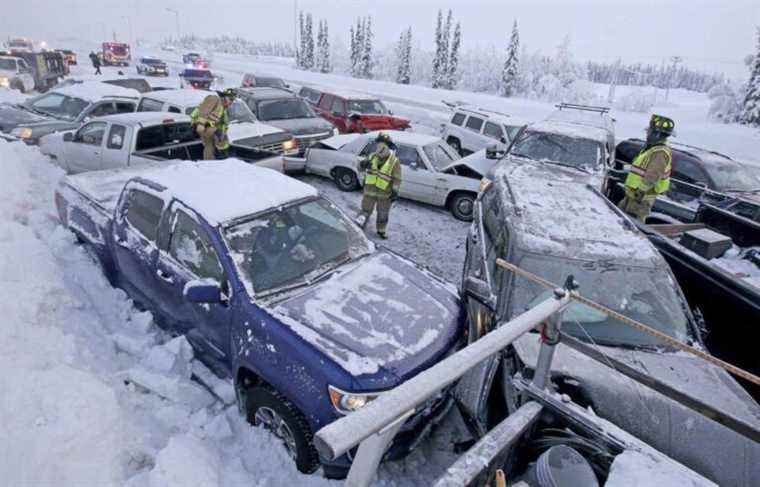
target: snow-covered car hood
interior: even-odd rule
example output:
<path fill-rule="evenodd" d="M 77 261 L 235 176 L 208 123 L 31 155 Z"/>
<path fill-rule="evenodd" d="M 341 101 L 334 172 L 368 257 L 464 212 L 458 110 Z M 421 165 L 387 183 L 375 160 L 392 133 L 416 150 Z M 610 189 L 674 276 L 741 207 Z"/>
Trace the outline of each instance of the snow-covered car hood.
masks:
<path fill-rule="evenodd" d="M 362 136 L 362 134 L 354 133 L 347 134 L 340 134 L 320 141 L 320 144 L 324 145 L 335 150 L 339 150 L 347 144 L 353 141 Z"/>
<path fill-rule="evenodd" d="M 257 122 L 243 122 L 241 123 L 230 123 L 228 130 L 228 136 L 231 141 L 237 141 L 243 139 L 268 135 L 272 134 L 283 133 L 282 129 L 269 125 Z"/>
<path fill-rule="evenodd" d="M 23 109 L 13 104 L 7 103 L 0 103 L 0 131 L 7 132 L 21 125 L 27 126 L 31 124 L 35 124 L 49 120 L 49 118 Z"/>
<path fill-rule="evenodd" d="M 55 132 L 41 137 L 39 141 L 39 149 L 42 153 L 55 159 L 58 159 L 62 157 L 64 147 L 63 136 L 65 132 Z"/>
<path fill-rule="evenodd" d="M 452 168 L 463 166 L 466 166 L 477 172 L 482 176 L 488 175 L 490 171 L 499 160 L 487 158 L 485 148 L 466 157 L 453 162 L 442 169 L 442 171 L 446 171 Z"/>
<path fill-rule="evenodd" d="M 668 455 L 723 485 L 752 485 L 751 482 L 733 481 L 746 474 L 751 479 L 760 478 L 760 445 L 738 435 L 714 422 L 643 386 L 578 352 L 560 343 L 557 348 L 552 365 L 552 375 L 571 377 L 580 383 L 580 388 L 587 392 L 596 413 Z M 684 353 L 640 351 L 601 346 L 605 353 L 675 388 L 760 429 L 760 407 L 729 374 L 699 358 Z M 535 368 L 540 344 L 538 335 L 530 333 L 523 336 L 513 344 L 521 360 L 531 368 Z"/>
<path fill-rule="evenodd" d="M 276 307 L 275 313 L 286 317 L 285 321 L 293 330 L 355 377 L 368 374 L 376 376 L 357 386 L 381 389 L 395 386 L 441 358 L 457 343 L 462 331 L 459 300 L 456 289 L 421 270 L 411 263 L 392 254 L 382 252 L 363 259 L 301 295 L 287 300 Z"/>
<path fill-rule="evenodd" d="M 328 132 L 332 135 L 333 125 L 320 117 L 312 117 L 310 118 L 303 118 L 283 120 L 271 120 L 266 122 L 269 124 L 282 129 L 296 136 L 310 135 Z"/>

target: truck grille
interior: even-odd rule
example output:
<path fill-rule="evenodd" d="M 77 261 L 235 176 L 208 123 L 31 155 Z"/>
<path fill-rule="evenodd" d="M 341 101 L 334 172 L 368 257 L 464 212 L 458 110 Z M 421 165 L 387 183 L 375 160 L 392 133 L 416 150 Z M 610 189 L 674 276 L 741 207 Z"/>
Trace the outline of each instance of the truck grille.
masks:
<path fill-rule="evenodd" d="M 284 152 L 283 143 L 279 142 L 281 143 L 273 143 L 257 146 L 257 149 L 259 149 L 277 154 L 281 154 Z"/>
<path fill-rule="evenodd" d="M 330 137 L 332 134 L 332 132 L 325 132 L 316 134 L 312 134 L 301 136 L 296 136 L 300 149 L 304 150 L 309 147 L 316 142 L 323 140 Z"/>

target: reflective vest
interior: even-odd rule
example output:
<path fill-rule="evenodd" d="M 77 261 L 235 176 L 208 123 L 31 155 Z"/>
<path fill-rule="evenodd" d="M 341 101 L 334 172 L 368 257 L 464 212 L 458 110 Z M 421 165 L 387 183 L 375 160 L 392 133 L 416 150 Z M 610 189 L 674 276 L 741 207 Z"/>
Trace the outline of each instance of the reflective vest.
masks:
<path fill-rule="evenodd" d="M 368 170 L 365 179 L 365 186 L 373 186 L 382 191 L 387 191 L 391 184 L 393 179 L 392 174 L 395 166 L 398 162 L 398 158 L 392 153 L 380 167 L 381 159 L 376 155 L 372 156 Z"/>
<path fill-rule="evenodd" d="M 669 189 L 670 183 L 670 176 L 672 165 L 672 155 L 670 147 L 666 145 L 660 144 L 640 152 L 633 162 L 625 182 L 626 187 L 634 190 L 638 189 L 642 186 L 648 167 L 653 155 L 657 152 L 663 152 L 667 157 L 667 162 L 664 173 L 660 179 L 655 184 L 653 189 L 656 194 L 660 194 L 664 193 Z"/>
<path fill-rule="evenodd" d="M 223 105 L 220 101 L 207 117 L 202 117 L 200 111 L 200 107 L 196 107 L 191 114 L 191 124 L 194 126 L 200 124 L 206 125 L 217 128 L 217 132 L 221 131 L 221 136 L 217 136 L 215 140 L 215 147 L 220 150 L 227 150 L 230 146 L 227 135 L 227 131 L 229 126 L 229 119 L 228 114 Z"/>

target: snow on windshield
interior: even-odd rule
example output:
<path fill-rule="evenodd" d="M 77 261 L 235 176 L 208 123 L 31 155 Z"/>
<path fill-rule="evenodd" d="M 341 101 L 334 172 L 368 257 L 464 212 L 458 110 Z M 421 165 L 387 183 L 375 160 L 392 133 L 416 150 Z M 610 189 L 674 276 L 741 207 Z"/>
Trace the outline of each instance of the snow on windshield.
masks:
<path fill-rule="evenodd" d="M 314 118 L 316 116 L 309 106 L 302 100 L 293 98 L 295 99 L 283 99 L 279 100 L 263 101 L 259 103 L 258 108 L 259 118 L 264 121 L 273 120 L 283 120 L 305 118 Z"/>
<path fill-rule="evenodd" d="M 370 251 L 370 245 L 366 239 L 332 204 L 321 198 L 270 212 L 253 220 L 233 226 L 225 231 L 225 236 L 230 252 L 248 291 L 251 296 L 291 285 L 305 284 L 307 280 Z"/>
<path fill-rule="evenodd" d="M 511 151 L 515 156 L 525 157 L 536 160 L 554 162 L 569 165 L 591 171 L 597 171 L 602 164 L 602 146 L 598 141 L 587 139 L 572 137 L 560 134 L 544 132 L 527 132 L 525 136 L 515 144 Z"/>
<path fill-rule="evenodd" d="M 58 93 L 49 93 L 29 102 L 28 106 L 34 110 L 47 115 L 59 118 L 71 119 L 72 120 L 78 117 L 81 113 L 90 103 L 82 99 L 71 97 Z"/>
<path fill-rule="evenodd" d="M 435 168 L 439 170 L 447 166 L 459 158 L 459 157 L 454 154 L 452 149 L 446 144 L 439 142 L 427 145 L 422 148 Z"/>
<path fill-rule="evenodd" d="M 708 163 L 703 165 L 708 173 L 716 183 L 716 189 L 720 191 L 750 191 L 760 189 L 760 179 L 756 174 L 737 163 L 720 163 L 714 164 Z"/>

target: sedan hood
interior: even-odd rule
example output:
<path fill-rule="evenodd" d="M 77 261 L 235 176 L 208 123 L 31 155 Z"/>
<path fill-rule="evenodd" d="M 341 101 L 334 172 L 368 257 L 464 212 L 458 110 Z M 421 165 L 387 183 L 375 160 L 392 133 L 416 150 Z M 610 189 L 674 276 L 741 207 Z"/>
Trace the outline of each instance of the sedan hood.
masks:
<path fill-rule="evenodd" d="M 29 126 L 29 125 L 50 120 L 49 118 L 23 109 L 15 105 L 7 103 L 2 103 L 0 106 L 0 131 L 4 132 L 8 132 L 19 126 Z"/>
<path fill-rule="evenodd" d="M 357 383 L 360 388 L 381 389 L 395 386 L 439 360 L 458 342 L 462 331 L 459 299 L 454 287 L 441 281 L 402 258 L 383 252 L 363 259 L 301 295 L 287 300 L 274 309 L 294 331 L 342 367 L 355 378 L 362 376 Z"/>
<path fill-rule="evenodd" d="M 453 162 L 442 169 L 444 172 L 450 169 L 463 166 L 468 167 L 482 176 L 489 174 L 489 172 L 498 161 L 495 159 L 487 159 L 485 148 L 466 157 Z"/>
<path fill-rule="evenodd" d="M 304 136 L 322 134 L 326 132 L 332 135 L 333 125 L 320 117 L 312 117 L 310 118 L 304 118 L 281 120 L 270 120 L 266 122 L 271 125 L 282 129 L 296 136 Z"/>
<path fill-rule="evenodd" d="M 556 351 L 552 365 L 552 376 L 565 376 L 575 380 L 593 403 L 594 411 L 659 450 L 722 485 L 750 486 L 753 479 L 760 478 L 760 445 L 749 440 L 650 389 L 643 386 L 574 350 L 560 344 Z M 719 410 L 760 428 L 760 407 L 729 374 L 701 359 L 684 353 L 638 351 L 608 347 L 601 347 L 605 353 Z M 540 343 L 536 334 L 525 334 L 514 345 L 522 361 L 531 368 L 535 367 Z"/>

